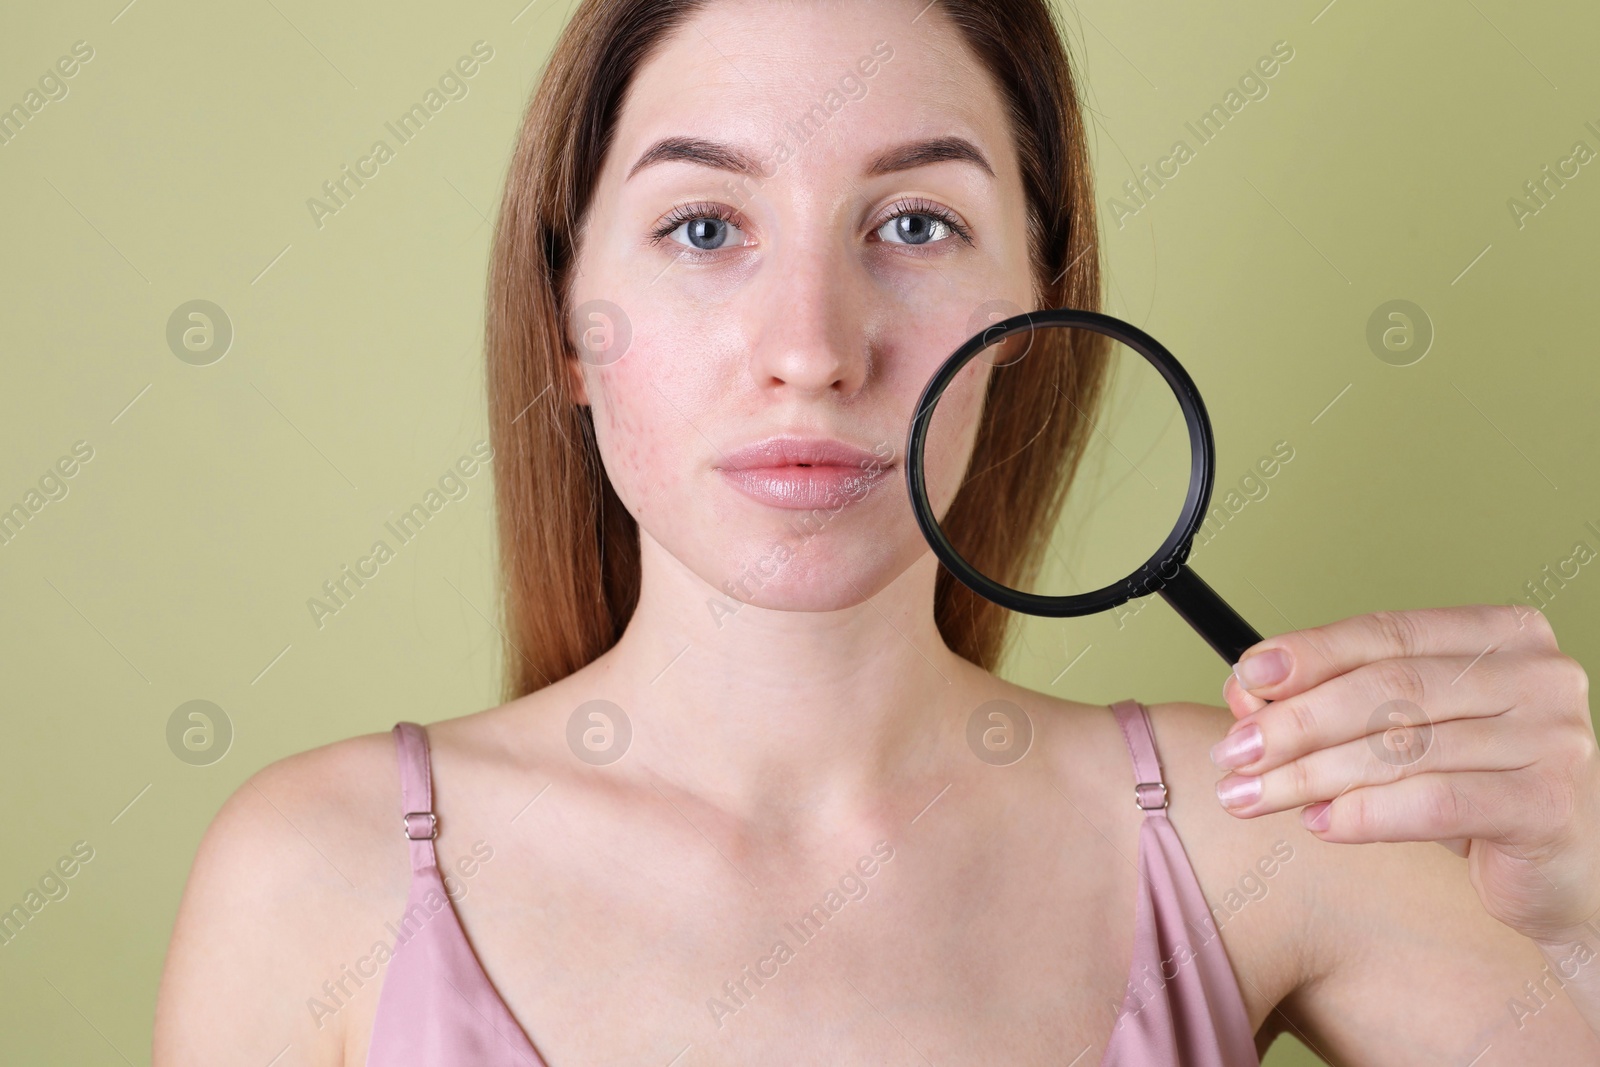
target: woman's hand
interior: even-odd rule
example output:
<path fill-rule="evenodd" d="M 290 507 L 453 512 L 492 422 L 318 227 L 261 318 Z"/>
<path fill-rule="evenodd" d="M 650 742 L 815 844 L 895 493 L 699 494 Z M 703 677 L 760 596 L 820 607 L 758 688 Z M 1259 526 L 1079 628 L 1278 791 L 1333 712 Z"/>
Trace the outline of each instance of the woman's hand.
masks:
<path fill-rule="evenodd" d="M 1600 755 L 1589 707 L 1587 674 L 1576 661 L 1560 652 L 1546 616 L 1527 607 L 1482 606 L 1376 613 L 1268 638 L 1245 652 L 1223 690 L 1237 721 L 1211 754 L 1218 766 L 1233 771 L 1218 783 L 1219 798 L 1236 816 L 1249 817 L 1308 804 L 1301 818 L 1316 836 L 1327 842 L 1436 841 L 1467 857 L 1469 880 L 1490 915 L 1544 947 L 1594 935 L 1583 927 L 1600 912 Z"/>

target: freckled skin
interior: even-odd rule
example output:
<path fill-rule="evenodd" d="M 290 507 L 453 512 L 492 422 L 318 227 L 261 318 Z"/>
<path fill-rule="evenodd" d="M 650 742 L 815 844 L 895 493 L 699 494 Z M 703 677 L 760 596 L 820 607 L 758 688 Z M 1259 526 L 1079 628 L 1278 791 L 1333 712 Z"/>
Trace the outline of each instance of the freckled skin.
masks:
<path fill-rule="evenodd" d="M 733 78 L 690 60 L 694 42 L 682 39 L 642 71 L 626 101 L 585 228 L 571 300 L 609 299 L 627 314 L 633 338 L 623 357 L 605 365 L 573 363 L 594 414 L 601 456 L 615 489 L 643 532 L 718 594 L 782 543 L 794 556 L 762 583 L 754 603 L 793 610 L 829 610 L 855 604 L 885 586 L 928 550 L 915 522 L 905 484 L 904 445 L 915 400 L 939 364 L 968 337 L 974 308 L 997 298 L 1032 307 L 1021 177 L 998 91 L 972 92 L 988 78 L 952 38 L 903 32 L 896 51 L 866 82 L 867 94 L 833 114 L 823 131 L 802 145 L 786 126 L 851 68 L 835 59 L 836 71 L 780 50 L 747 57 Z M 741 495 L 714 468 L 726 452 L 782 432 L 839 438 L 887 455 L 894 466 L 810 537 L 794 535 L 799 512 L 770 507 Z M 975 438 L 988 363 L 970 362 L 942 399 L 929 439 L 929 500 L 941 515 L 953 499 Z M 679 160 L 656 164 L 623 179 L 647 146 L 673 135 L 744 145 L 760 159 L 785 140 L 793 154 L 765 182 Z M 861 177 L 869 158 L 914 136 L 967 136 L 989 159 L 995 179 L 965 163 L 948 161 L 869 179 Z M 650 235 L 676 206 L 718 205 L 736 216 L 703 252 L 683 224 L 653 244 Z M 956 76 L 933 83 L 906 58 L 911 47 L 936 48 Z M 952 212 L 971 236 L 971 245 L 932 216 L 901 204 L 913 197 Z M 920 246 L 904 242 L 894 221 L 909 215 L 933 238 Z"/>

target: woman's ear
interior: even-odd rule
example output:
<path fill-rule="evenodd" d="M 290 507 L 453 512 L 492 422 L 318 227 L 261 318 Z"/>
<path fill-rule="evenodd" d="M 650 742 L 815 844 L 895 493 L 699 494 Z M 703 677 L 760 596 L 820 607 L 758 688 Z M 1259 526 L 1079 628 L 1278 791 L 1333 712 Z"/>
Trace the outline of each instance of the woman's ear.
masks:
<path fill-rule="evenodd" d="M 582 364 L 580 360 L 569 353 L 564 358 L 564 364 L 568 373 L 571 395 L 575 398 L 574 402 L 579 406 L 588 406 L 590 402 L 587 395 L 586 385 L 582 371 Z"/>

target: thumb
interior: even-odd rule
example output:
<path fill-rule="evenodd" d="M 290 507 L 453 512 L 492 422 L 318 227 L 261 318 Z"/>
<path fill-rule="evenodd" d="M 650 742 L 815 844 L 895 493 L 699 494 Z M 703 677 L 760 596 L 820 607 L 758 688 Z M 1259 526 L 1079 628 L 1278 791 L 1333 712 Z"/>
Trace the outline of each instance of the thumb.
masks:
<path fill-rule="evenodd" d="M 1240 719 L 1267 706 L 1269 702 L 1246 691 L 1239 682 L 1237 676 L 1230 672 L 1223 688 L 1223 697 L 1236 719 Z"/>

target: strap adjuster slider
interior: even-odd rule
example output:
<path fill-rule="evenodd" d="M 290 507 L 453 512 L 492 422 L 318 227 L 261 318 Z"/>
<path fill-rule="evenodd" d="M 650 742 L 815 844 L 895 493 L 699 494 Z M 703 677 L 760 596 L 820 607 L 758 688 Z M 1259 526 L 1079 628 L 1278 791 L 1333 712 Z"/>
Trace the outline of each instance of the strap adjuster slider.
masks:
<path fill-rule="evenodd" d="M 1134 788 L 1136 806 L 1143 810 L 1158 810 L 1167 808 L 1168 804 L 1167 793 L 1167 787 L 1163 781 L 1154 782 L 1138 782 Z M 1157 787 L 1161 790 L 1160 804 L 1146 804 L 1143 789 Z"/>
<path fill-rule="evenodd" d="M 437 816 L 431 811 L 423 812 L 408 812 L 403 817 L 403 831 L 406 837 L 411 840 L 431 840 L 437 837 Z M 428 832 L 424 834 L 413 833 L 413 820 L 424 817 L 428 819 Z"/>

